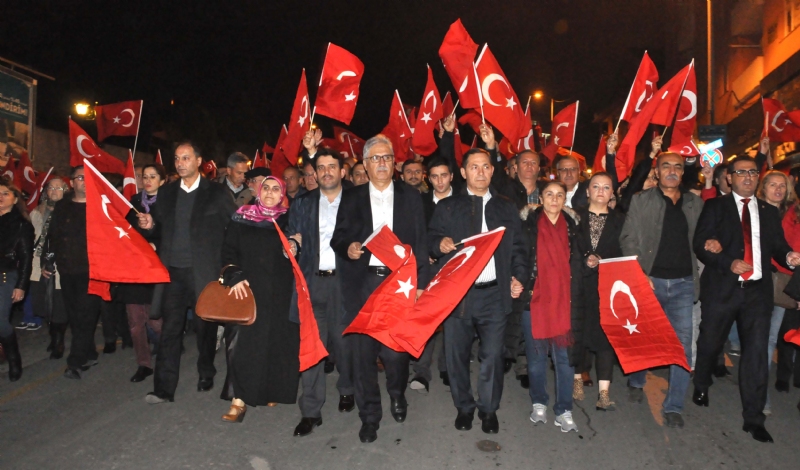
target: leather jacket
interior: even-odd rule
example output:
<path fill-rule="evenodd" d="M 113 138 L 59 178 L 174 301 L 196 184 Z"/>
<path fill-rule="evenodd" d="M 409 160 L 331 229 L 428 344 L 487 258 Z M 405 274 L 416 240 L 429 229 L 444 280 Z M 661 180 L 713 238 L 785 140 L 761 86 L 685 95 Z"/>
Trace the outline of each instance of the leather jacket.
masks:
<path fill-rule="evenodd" d="M 32 267 L 34 234 L 33 225 L 21 214 L 17 208 L 13 207 L 9 213 L 0 216 L 0 273 L 9 273 L 17 270 L 18 277 L 15 288 L 27 291 L 29 285 Z"/>

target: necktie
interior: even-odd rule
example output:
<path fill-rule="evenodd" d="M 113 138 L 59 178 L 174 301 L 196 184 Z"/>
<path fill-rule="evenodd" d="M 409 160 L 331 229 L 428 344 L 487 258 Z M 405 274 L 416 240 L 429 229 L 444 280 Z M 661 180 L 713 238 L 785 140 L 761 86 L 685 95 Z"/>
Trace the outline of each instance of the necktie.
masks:
<path fill-rule="evenodd" d="M 743 232 L 744 246 L 744 261 L 753 267 L 752 233 L 751 230 L 751 218 L 748 203 L 749 205 L 750 198 L 745 198 L 742 200 L 743 204 L 742 215 L 741 219 Z M 748 280 L 753 274 L 753 270 L 748 271 L 740 275 L 744 280 Z"/>

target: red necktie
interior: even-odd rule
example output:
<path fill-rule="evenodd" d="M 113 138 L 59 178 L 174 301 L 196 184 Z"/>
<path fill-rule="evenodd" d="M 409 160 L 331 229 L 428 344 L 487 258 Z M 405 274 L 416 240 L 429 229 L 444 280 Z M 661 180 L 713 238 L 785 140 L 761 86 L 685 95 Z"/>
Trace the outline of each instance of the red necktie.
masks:
<path fill-rule="evenodd" d="M 744 261 L 753 267 L 752 233 L 751 230 L 751 218 L 748 205 L 751 198 L 742 198 L 743 205 L 741 221 L 742 225 L 744 242 Z M 748 280 L 753 274 L 753 270 L 748 271 L 740 275 L 744 280 Z"/>

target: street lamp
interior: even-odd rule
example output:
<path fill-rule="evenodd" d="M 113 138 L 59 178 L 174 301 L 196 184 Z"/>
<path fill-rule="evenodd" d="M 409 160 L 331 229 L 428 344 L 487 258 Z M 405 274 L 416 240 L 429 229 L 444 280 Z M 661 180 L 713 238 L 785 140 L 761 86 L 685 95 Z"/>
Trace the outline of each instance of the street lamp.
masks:
<path fill-rule="evenodd" d="M 534 91 L 533 95 L 532 95 L 534 99 L 538 101 L 539 100 L 543 97 L 543 92 L 539 90 L 535 91 Z"/>
<path fill-rule="evenodd" d="M 89 114 L 90 106 L 88 103 L 83 102 L 79 102 L 74 105 L 75 109 L 77 115 L 84 117 L 88 115 Z"/>

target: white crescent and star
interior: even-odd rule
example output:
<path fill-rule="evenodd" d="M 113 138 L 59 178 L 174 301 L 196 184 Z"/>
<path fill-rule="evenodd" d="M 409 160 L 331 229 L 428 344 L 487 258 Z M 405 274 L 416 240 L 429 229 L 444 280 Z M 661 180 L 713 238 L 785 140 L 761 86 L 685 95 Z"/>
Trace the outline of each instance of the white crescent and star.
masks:
<path fill-rule="evenodd" d="M 696 116 L 697 112 L 697 97 L 695 93 L 689 90 L 684 90 L 681 97 L 688 99 L 691 105 L 691 110 L 687 116 L 681 119 L 677 119 L 677 121 L 685 121 L 690 119 Z"/>
<path fill-rule="evenodd" d="M 459 89 L 459 93 L 463 93 L 466 89 L 468 84 L 469 75 L 466 75 L 463 82 L 460 87 Z"/>
<path fill-rule="evenodd" d="M 304 122 L 309 116 L 308 97 L 307 95 L 302 97 L 301 105 L 304 109 L 304 116 L 299 116 L 298 123 L 300 126 L 304 126 Z"/>
<path fill-rule="evenodd" d="M 650 80 L 645 80 L 645 88 L 639 98 L 635 107 L 635 110 L 637 113 L 641 111 L 641 105 L 644 103 L 649 102 L 653 95 L 652 90 L 653 84 Z M 647 96 L 648 88 L 650 88 L 651 92 L 649 97 Z"/>
<path fill-rule="evenodd" d="M 475 252 L 475 246 L 466 246 L 452 257 L 442 268 L 434 279 L 430 283 L 426 289 L 428 291 L 437 284 L 439 283 L 439 278 L 441 273 L 445 272 L 445 268 L 452 263 L 455 263 L 455 259 L 463 255 L 463 259 L 460 264 L 447 274 L 451 274 L 463 266 Z"/>
<path fill-rule="evenodd" d="M 615 318 L 619 319 L 614 308 L 614 299 L 617 293 L 622 293 L 627 295 L 635 310 L 635 319 L 638 319 L 638 305 L 635 298 L 632 293 L 629 286 L 624 282 L 620 280 L 616 280 L 612 286 L 610 294 L 610 303 L 611 311 Z M 622 327 L 628 329 L 630 335 L 635 332 L 640 333 L 636 328 L 639 325 L 630 323 L 629 319 L 626 319 L 626 324 Z"/>
<path fill-rule="evenodd" d="M 121 114 L 125 113 L 129 113 L 130 115 L 130 122 L 127 124 L 121 124 L 123 128 L 124 127 L 131 127 L 135 119 L 135 113 L 129 108 L 127 108 L 123 110 Z M 117 119 L 115 119 L 115 123 L 117 123 Z"/>
<path fill-rule="evenodd" d="M 426 96 L 424 101 L 423 103 L 423 107 L 427 108 L 427 104 L 428 100 L 432 98 L 433 100 L 433 108 L 431 112 L 435 112 L 436 111 L 437 101 L 433 90 L 431 90 Z"/>
<path fill-rule="evenodd" d="M 394 245 L 393 249 L 396 255 L 400 258 L 405 258 L 406 254 L 406 252 L 405 248 L 401 245 Z"/>
<path fill-rule="evenodd" d="M 33 184 L 35 184 L 35 174 L 34 170 L 30 167 L 26 167 L 23 171 L 24 178 L 29 182 Z"/>
<path fill-rule="evenodd" d="M 127 177 L 123 179 L 123 188 L 128 185 L 131 184 L 135 186 L 136 186 L 136 182 L 135 178 Z"/>
<path fill-rule="evenodd" d="M 119 227 L 114 227 L 115 229 L 119 231 L 119 238 L 126 237 L 130 238 L 129 234 Z"/>
<path fill-rule="evenodd" d="M 355 91 L 351 91 L 349 94 L 345 95 L 345 101 L 353 101 L 358 96 L 353 92 Z"/>
<path fill-rule="evenodd" d="M 395 293 L 403 293 L 407 299 L 410 298 L 410 292 L 414 289 L 414 285 L 411 281 L 412 279 L 411 277 L 406 281 L 398 280 L 399 288 Z"/>
<path fill-rule="evenodd" d="M 101 198 L 102 209 L 105 215 L 108 219 L 113 221 L 113 219 L 109 216 L 108 212 L 107 205 L 111 203 L 107 196 L 108 195 L 103 194 L 102 193 Z"/>
<path fill-rule="evenodd" d="M 82 147 L 82 143 L 84 140 L 88 140 L 88 137 L 84 135 L 79 135 L 76 140 L 76 144 L 78 152 L 86 158 L 92 158 L 93 156 L 86 153 Z"/>
<path fill-rule="evenodd" d="M 792 122 L 788 118 L 784 118 L 784 128 L 780 128 L 776 125 L 777 123 L 778 118 L 781 114 L 785 114 L 783 110 L 781 110 L 777 112 L 773 118 L 771 125 L 777 132 L 783 132 L 785 129 L 787 123 L 791 123 Z"/>
<path fill-rule="evenodd" d="M 357 75 L 356 73 L 352 71 L 347 70 L 342 72 L 337 76 L 337 80 L 340 81 L 341 81 L 343 77 L 356 77 Z"/>
<path fill-rule="evenodd" d="M 482 83 L 481 88 L 482 93 L 486 102 L 496 107 L 502 106 L 492 100 L 489 91 L 490 85 L 495 81 L 501 81 L 505 84 L 508 89 L 510 89 L 510 87 L 503 76 L 496 73 L 491 73 L 485 77 Z"/>

